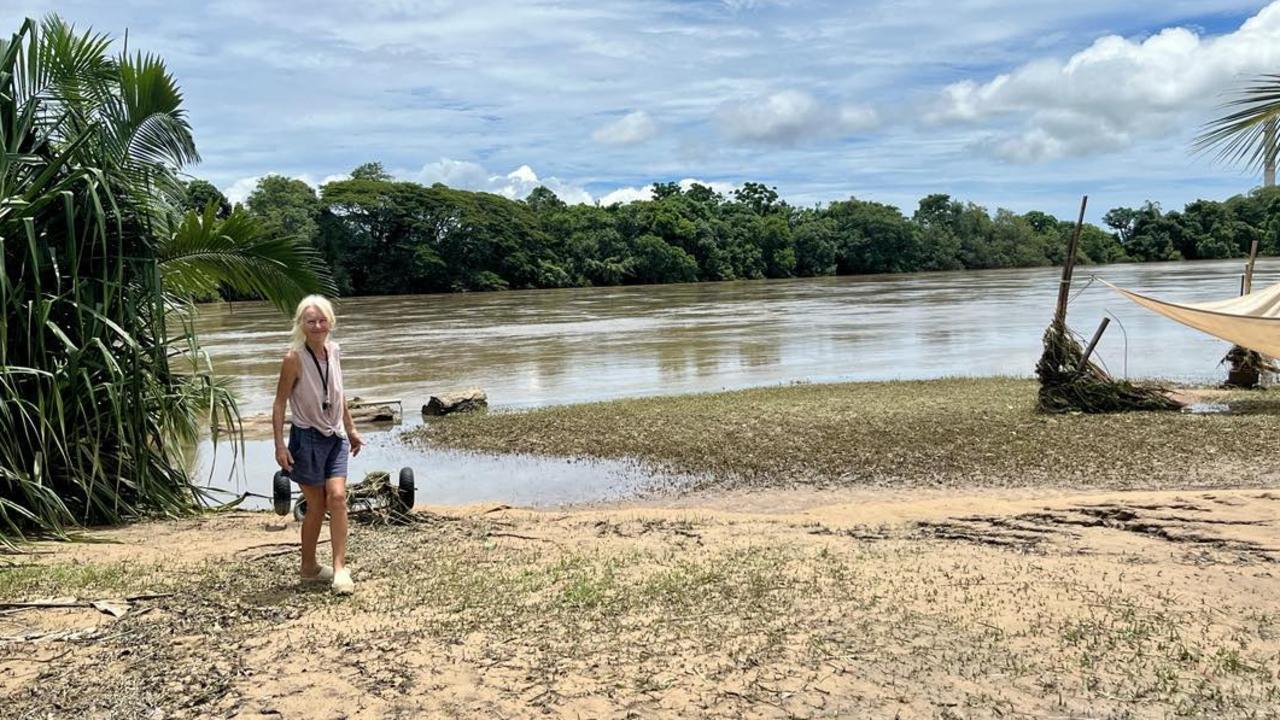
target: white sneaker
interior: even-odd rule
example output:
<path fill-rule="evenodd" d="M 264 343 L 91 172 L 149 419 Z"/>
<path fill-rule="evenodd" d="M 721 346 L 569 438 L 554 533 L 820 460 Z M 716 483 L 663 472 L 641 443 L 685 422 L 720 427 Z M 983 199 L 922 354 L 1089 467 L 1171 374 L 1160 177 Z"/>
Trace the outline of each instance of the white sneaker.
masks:
<path fill-rule="evenodd" d="M 344 568 L 333 574 L 332 587 L 335 593 L 341 595 L 348 595 L 354 593 L 354 583 L 348 569 Z"/>

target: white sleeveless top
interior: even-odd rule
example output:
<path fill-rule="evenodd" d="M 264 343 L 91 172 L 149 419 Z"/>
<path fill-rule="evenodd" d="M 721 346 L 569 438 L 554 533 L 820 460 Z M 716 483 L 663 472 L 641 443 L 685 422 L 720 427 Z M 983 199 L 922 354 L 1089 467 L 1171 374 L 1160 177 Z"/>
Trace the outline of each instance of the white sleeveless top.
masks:
<path fill-rule="evenodd" d="M 289 397 L 292 424 L 302 428 L 312 428 L 328 436 L 341 432 L 344 402 L 343 381 L 338 344 L 330 341 L 326 343 L 327 361 L 316 355 L 316 362 L 305 346 L 297 352 L 301 366 L 301 370 Z M 320 372 L 322 368 L 328 376 L 327 396 Z M 326 400 L 330 403 L 327 412 L 321 405 Z"/>

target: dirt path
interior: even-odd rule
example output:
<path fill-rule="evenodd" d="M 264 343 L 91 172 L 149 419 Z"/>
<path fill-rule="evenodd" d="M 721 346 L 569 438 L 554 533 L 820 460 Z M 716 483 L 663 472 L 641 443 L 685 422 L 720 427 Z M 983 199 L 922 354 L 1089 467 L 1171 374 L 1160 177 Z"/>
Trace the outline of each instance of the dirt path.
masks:
<path fill-rule="evenodd" d="M 346 600 L 294 579 L 296 524 L 279 530 L 274 516 L 246 513 L 135 526 L 94 534 L 113 543 L 43 545 L 37 555 L 0 559 L 34 565 L 0 572 L 0 601 L 72 596 L 80 600 L 174 593 L 116 603 L 119 619 L 94 608 L 0 609 L 0 690 L 6 717 L 390 718 L 395 717 L 882 717 L 925 718 L 1048 717 L 1277 717 L 1280 713 L 1280 490 L 1060 493 L 1032 491 L 779 491 L 695 496 L 660 504 L 540 512 L 489 507 L 435 509 L 426 522 L 407 528 L 356 528 L 351 550 L 359 592 Z"/>

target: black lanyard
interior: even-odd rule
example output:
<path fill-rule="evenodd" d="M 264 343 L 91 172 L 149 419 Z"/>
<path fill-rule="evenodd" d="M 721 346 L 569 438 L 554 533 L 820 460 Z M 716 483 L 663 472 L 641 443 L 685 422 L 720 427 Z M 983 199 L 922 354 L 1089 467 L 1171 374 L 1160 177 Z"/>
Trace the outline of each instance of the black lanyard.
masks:
<path fill-rule="evenodd" d="M 328 355 L 326 358 L 325 368 L 322 372 L 319 361 L 309 345 L 304 345 L 311 358 L 315 364 L 317 371 L 321 378 L 323 387 L 322 410 L 328 411 L 330 404 L 328 400 L 329 395 L 328 390 L 329 368 Z"/>

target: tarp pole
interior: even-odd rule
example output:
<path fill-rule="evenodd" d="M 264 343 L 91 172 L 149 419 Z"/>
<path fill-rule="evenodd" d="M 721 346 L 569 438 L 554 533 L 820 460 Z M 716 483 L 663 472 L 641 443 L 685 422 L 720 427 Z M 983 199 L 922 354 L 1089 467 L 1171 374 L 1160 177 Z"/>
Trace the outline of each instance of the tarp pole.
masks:
<path fill-rule="evenodd" d="M 1065 258 L 1054 320 L 1055 324 L 1064 325 L 1070 288 L 1076 256 L 1077 249 L 1087 203 L 1087 194 L 1082 199 L 1079 215 L 1074 231 L 1068 244 L 1067 253 Z"/>
<path fill-rule="evenodd" d="M 1258 246 L 1258 240 L 1254 239 L 1251 244 L 1251 248 L 1248 262 L 1246 268 L 1243 294 L 1247 294 L 1251 292 L 1252 278 L 1254 267 Z"/>

